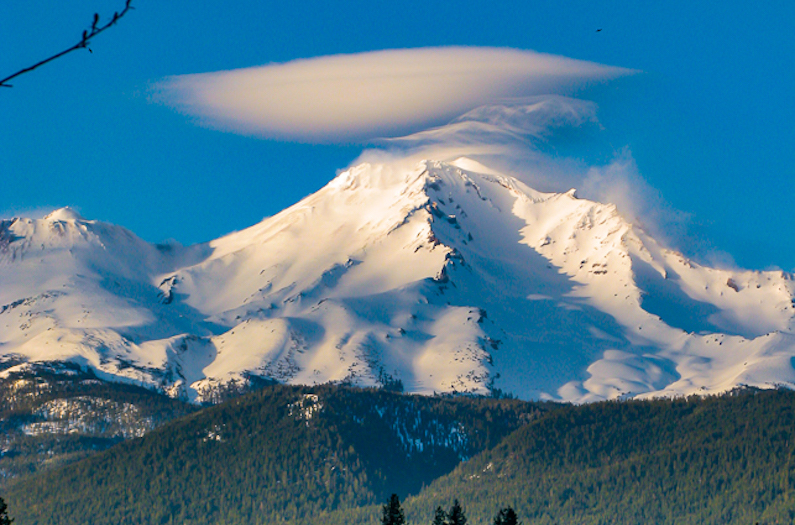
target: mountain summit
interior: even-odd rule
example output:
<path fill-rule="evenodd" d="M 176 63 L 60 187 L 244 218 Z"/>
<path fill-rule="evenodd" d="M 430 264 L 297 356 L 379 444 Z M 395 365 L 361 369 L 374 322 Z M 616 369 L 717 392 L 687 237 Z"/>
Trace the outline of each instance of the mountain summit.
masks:
<path fill-rule="evenodd" d="M 795 387 L 795 281 L 792 274 L 706 268 L 667 248 L 621 216 L 615 206 L 578 198 L 575 192 L 542 193 L 467 158 L 448 163 L 427 161 L 408 167 L 399 163 L 363 164 L 348 169 L 315 194 L 252 227 L 199 246 L 149 245 L 124 228 L 84 219 L 70 209 L 59 210 L 41 220 L 19 219 L 0 221 L 0 351 L 7 373 L 35 362 L 72 361 L 105 378 L 139 383 L 200 401 L 212 387 L 255 376 L 301 385 L 337 381 L 363 385 L 402 385 L 406 391 L 419 393 L 508 391 L 521 397 L 582 402 L 628 396 L 681 395 L 724 391 L 740 385 Z"/>

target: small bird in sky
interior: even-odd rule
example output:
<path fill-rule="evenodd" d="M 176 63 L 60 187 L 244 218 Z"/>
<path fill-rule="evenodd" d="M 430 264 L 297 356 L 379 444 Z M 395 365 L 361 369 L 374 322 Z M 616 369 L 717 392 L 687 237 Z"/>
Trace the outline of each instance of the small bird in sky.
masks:
<path fill-rule="evenodd" d="M 595 31 L 598 32 L 602 31 L 602 28 L 599 28 Z"/>

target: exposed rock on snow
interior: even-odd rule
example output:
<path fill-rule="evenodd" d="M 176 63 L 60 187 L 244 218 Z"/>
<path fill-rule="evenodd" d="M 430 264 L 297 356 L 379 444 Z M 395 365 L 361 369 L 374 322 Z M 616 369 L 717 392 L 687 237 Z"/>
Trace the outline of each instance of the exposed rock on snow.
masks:
<path fill-rule="evenodd" d="M 20 361 L 70 361 L 92 369 L 102 378 L 140 383 L 195 400 L 212 387 L 255 375 L 301 385 L 342 380 L 373 387 L 386 378 L 401 381 L 407 392 L 487 392 L 494 387 L 527 398 L 557 399 L 579 402 L 618 397 L 720 392 L 739 385 L 795 387 L 794 280 L 788 273 L 723 270 L 704 267 L 663 246 L 619 214 L 614 206 L 577 198 L 574 192 L 543 194 L 465 158 L 452 163 L 426 161 L 408 170 L 389 164 L 363 164 L 347 170 L 316 193 L 262 223 L 203 245 L 163 249 L 146 243 L 124 228 L 84 219 L 70 209 L 60 209 L 41 220 L 19 219 L 0 221 L 0 354 Z"/>

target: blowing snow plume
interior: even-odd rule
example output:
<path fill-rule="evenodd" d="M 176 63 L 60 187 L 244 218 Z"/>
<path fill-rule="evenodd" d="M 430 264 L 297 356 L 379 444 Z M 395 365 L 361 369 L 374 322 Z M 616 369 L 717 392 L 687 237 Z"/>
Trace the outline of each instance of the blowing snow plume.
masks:
<path fill-rule="evenodd" d="M 595 201 L 615 204 L 625 218 L 638 223 L 669 246 L 694 245 L 695 239 L 687 237 L 686 215 L 669 206 L 659 193 L 642 178 L 631 154 L 626 148 L 615 151 L 606 139 L 607 134 L 597 119 L 597 103 L 556 95 L 544 95 L 517 99 L 477 107 L 443 125 L 401 137 L 372 141 L 377 147 L 365 151 L 352 164 L 366 163 L 399 165 L 405 171 L 424 159 L 460 163 L 461 157 L 476 161 L 480 169 L 510 175 L 538 191 L 560 193 L 576 188 L 578 196 Z M 610 159 L 605 163 L 583 160 L 590 155 Z M 577 153 L 577 160 L 560 152 L 574 149 Z"/>
<path fill-rule="evenodd" d="M 400 135 L 443 123 L 474 108 L 504 99 L 547 94 L 568 94 L 585 85 L 631 74 L 631 70 L 530 51 L 492 48 L 446 47 L 394 50 L 321 57 L 235 70 L 170 77 L 157 86 L 157 98 L 187 114 L 197 116 L 208 126 L 241 133 L 271 138 L 325 143 L 367 141 L 375 137 Z"/>

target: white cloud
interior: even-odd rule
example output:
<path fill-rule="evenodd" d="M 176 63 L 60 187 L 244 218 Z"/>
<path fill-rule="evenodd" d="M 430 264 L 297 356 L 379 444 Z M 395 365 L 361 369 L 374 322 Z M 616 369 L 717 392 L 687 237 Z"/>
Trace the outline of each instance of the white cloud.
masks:
<path fill-rule="evenodd" d="M 597 104 L 572 97 L 582 86 L 636 73 L 632 70 L 528 51 L 492 48 L 448 47 L 394 50 L 314 58 L 238 70 L 171 77 L 160 83 L 156 97 L 212 127 L 264 137 L 313 142 L 362 142 L 377 146 L 364 151 L 356 162 L 386 162 L 411 168 L 420 159 L 451 161 L 465 156 L 497 171 L 514 176 L 539 191 L 562 192 L 575 188 L 579 197 L 616 204 L 626 219 L 638 223 L 658 239 L 704 260 L 715 251 L 690 229 L 688 216 L 667 204 L 660 194 L 643 179 L 628 149 L 614 149 L 596 118 Z M 588 161 L 587 149 L 601 150 Z"/>
<path fill-rule="evenodd" d="M 476 157 L 480 159 L 490 159 L 489 164 L 498 164 L 502 170 L 512 171 L 505 165 L 514 161 L 523 163 L 541 158 L 537 146 L 564 128 L 581 128 L 588 124 L 597 124 L 596 114 L 597 106 L 592 102 L 554 95 L 547 95 L 511 100 L 504 103 L 480 106 L 454 119 L 447 124 L 393 139 L 379 139 L 372 142 L 394 155 L 414 159 L 451 160 L 460 156 Z"/>
<path fill-rule="evenodd" d="M 358 54 L 329 56 L 228 71 L 170 77 L 156 86 L 155 98 L 199 118 L 203 124 L 220 129 L 266 137 L 315 142 L 340 142 L 363 141 L 382 136 L 396 136 L 443 123 L 477 107 L 510 98 L 547 94 L 570 94 L 584 85 L 634 73 L 630 70 L 529 51 L 497 48 L 445 47 L 378 51 Z"/>

